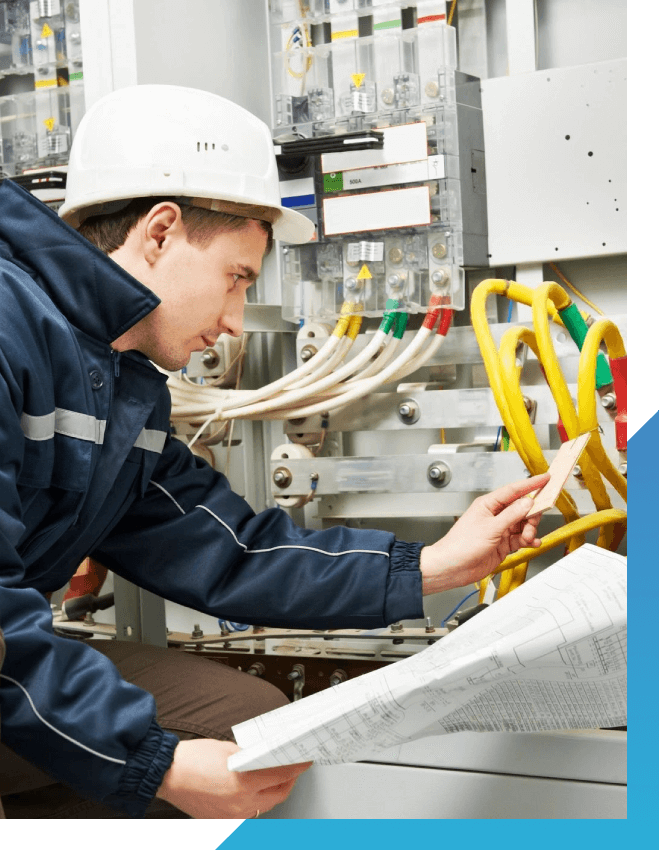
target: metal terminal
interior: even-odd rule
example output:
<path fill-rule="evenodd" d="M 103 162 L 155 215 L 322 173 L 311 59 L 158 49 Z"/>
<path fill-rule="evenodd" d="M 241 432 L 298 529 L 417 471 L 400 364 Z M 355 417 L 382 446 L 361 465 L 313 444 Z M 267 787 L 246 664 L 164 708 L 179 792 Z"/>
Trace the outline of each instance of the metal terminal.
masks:
<path fill-rule="evenodd" d="M 618 468 L 620 473 L 626 478 L 627 478 L 627 462 L 624 462 L 620 464 Z"/>
<path fill-rule="evenodd" d="M 398 264 L 403 261 L 404 255 L 402 249 L 398 247 L 394 247 L 390 249 L 388 256 L 390 262 L 394 264 Z"/>
<path fill-rule="evenodd" d="M 403 627 L 402 623 L 398 622 L 390 625 L 390 631 L 392 632 L 396 632 L 403 631 L 404 627 Z"/>
<path fill-rule="evenodd" d="M 420 416 L 419 408 L 418 405 L 414 399 L 405 399 L 399 404 L 398 411 L 398 415 L 401 421 L 406 424 L 413 424 L 417 422 Z"/>
<path fill-rule="evenodd" d="M 440 260 L 445 258 L 447 254 L 447 248 L 445 244 L 441 242 L 435 242 L 432 247 L 432 254 L 434 258 Z"/>
<path fill-rule="evenodd" d="M 195 624 L 192 632 L 191 635 L 192 638 L 200 638 L 204 636 L 204 632 L 201 629 L 199 624 Z"/>
<path fill-rule="evenodd" d="M 430 483 L 436 487 L 443 487 L 447 485 L 451 479 L 451 471 L 449 466 L 443 461 L 434 461 L 429 467 L 427 471 L 427 476 Z"/>
<path fill-rule="evenodd" d="M 213 348 L 207 348 L 202 354 L 200 359 L 203 366 L 208 369 L 212 369 L 218 366 L 220 362 L 220 357 L 218 352 Z"/>
<path fill-rule="evenodd" d="M 273 482 L 279 487 L 283 489 L 289 486 L 292 481 L 292 475 L 289 469 L 285 467 L 278 467 L 273 474 Z"/>
<path fill-rule="evenodd" d="M 300 354 L 300 358 L 302 362 L 306 362 L 310 360 L 317 352 L 317 348 L 313 345 L 307 344 L 301 349 Z"/>
<path fill-rule="evenodd" d="M 89 610 L 85 615 L 84 619 L 84 623 L 88 625 L 95 625 L 95 621 L 91 612 Z"/>
<path fill-rule="evenodd" d="M 450 275 L 446 269 L 440 269 L 433 272 L 431 276 L 431 280 L 434 285 L 438 287 L 446 285 L 450 278 Z"/>
<path fill-rule="evenodd" d="M 435 628 L 433 625 L 430 617 L 427 617 L 426 620 L 425 632 L 427 633 L 431 633 L 435 632 Z"/>
<path fill-rule="evenodd" d="M 573 477 L 579 480 L 583 480 L 583 473 L 580 466 L 579 465 L 575 465 L 572 473 Z"/>
<path fill-rule="evenodd" d="M 260 662 L 255 662 L 248 668 L 247 673 L 250 675 L 258 677 L 263 675 L 265 672 L 265 666 Z"/>
<path fill-rule="evenodd" d="M 353 277 L 349 277 L 344 282 L 344 290 L 348 292 L 354 292 L 362 289 L 362 282 Z"/>
<path fill-rule="evenodd" d="M 305 667 L 301 664 L 297 664 L 293 666 L 292 671 L 287 675 L 287 679 L 294 682 L 293 702 L 302 698 L 305 681 Z"/>
<path fill-rule="evenodd" d="M 405 280 L 403 276 L 399 274 L 393 274 L 388 277 L 387 282 L 388 286 L 392 289 L 400 289 L 405 285 Z"/>
<path fill-rule="evenodd" d="M 607 393 L 601 398 L 602 405 L 606 410 L 612 411 L 617 408 L 617 401 L 615 393 Z"/>
<path fill-rule="evenodd" d="M 382 91 L 381 96 L 383 103 L 388 106 L 393 104 L 395 99 L 394 92 L 391 88 L 387 88 Z"/>
<path fill-rule="evenodd" d="M 343 682 L 347 681 L 348 677 L 346 671 L 342 669 L 337 669 L 332 672 L 329 678 L 329 682 L 330 686 L 335 686 Z"/>
<path fill-rule="evenodd" d="M 439 84 L 433 81 L 431 81 L 426 84 L 425 89 L 425 93 L 427 97 L 432 98 L 437 98 L 439 93 Z"/>

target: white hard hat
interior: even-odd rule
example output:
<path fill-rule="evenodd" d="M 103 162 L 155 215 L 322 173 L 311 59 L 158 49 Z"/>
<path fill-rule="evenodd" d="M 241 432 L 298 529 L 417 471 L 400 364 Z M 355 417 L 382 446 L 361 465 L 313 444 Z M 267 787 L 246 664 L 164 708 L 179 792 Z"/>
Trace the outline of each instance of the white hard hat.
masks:
<path fill-rule="evenodd" d="M 81 120 L 71 148 L 65 201 L 58 213 L 71 226 L 78 227 L 86 217 L 118 208 L 112 202 L 140 197 L 159 196 L 206 199 L 264 206 L 281 212 L 273 225 L 274 238 L 296 243 L 306 242 L 313 236 L 314 224 L 304 216 L 281 205 L 277 167 L 271 135 L 266 124 L 245 109 L 222 97 L 205 91 L 169 85 L 143 85 L 117 90 L 93 104 Z"/>

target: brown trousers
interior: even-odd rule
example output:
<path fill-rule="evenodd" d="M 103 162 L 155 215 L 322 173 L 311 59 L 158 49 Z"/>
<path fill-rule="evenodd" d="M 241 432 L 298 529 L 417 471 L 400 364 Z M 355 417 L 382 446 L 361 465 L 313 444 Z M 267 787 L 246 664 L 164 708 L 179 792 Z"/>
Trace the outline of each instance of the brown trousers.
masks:
<path fill-rule="evenodd" d="M 288 700 L 277 688 L 262 680 L 196 655 L 129 642 L 94 640 L 89 644 L 110 658 L 125 679 L 152 693 L 156 701 L 158 723 L 181 739 L 206 738 L 233 740 L 231 729 L 233 725 L 286 704 Z M 124 818 L 123 814 L 102 804 L 87 800 L 41 771 L 0 743 L 0 794 L 7 818 Z M 183 818 L 188 817 L 162 800 L 153 799 L 145 817 L 156 818 Z"/>

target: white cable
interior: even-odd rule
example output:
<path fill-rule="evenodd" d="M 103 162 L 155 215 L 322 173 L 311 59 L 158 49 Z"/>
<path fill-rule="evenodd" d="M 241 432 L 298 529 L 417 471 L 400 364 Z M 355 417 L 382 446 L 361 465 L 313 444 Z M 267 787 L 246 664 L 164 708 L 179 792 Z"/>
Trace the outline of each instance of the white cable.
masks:
<path fill-rule="evenodd" d="M 287 407 L 313 396 L 317 395 L 322 391 L 335 386 L 370 360 L 373 355 L 387 339 L 387 334 L 378 330 L 374 335 L 374 337 L 359 355 L 335 372 L 309 385 L 290 390 L 276 397 L 257 404 L 236 408 L 224 414 L 223 418 L 254 416 L 276 409 Z"/>
<path fill-rule="evenodd" d="M 404 366 L 413 360 L 433 332 L 432 329 L 422 326 L 412 341 L 402 353 L 387 367 L 374 377 L 358 381 L 339 396 L 300 409 L 296 408 L 275 412 L 266 417 L 272 419 L 304 418 L 341 407 L 372 392 L 375 388 L 385 383 L 394 375 L 398 374 Z"/>

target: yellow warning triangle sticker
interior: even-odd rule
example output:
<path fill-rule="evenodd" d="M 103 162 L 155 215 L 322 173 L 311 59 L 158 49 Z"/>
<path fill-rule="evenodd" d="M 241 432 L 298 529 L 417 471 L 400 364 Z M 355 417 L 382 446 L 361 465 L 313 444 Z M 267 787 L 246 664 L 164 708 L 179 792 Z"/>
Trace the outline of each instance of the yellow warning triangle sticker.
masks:
<path fill-rule="evenodd" d="M 52 132 L 55 124 L 55 119 L 56 118 L 52 117 L 51 118 L 45 119 L 43 123 L 44 123 L 46 127 L 49 132 Z"/>
<path fill-rule="evenodd" d="M 365 73 L 356 73 L 351 75 L 351 79 L 357 88 L 360 88 L 363 82 L 366 75 Z"/>
<path fill-rule="evenodd" d="M 47 23 L 45 23 L 42 29 L 41 36 L 43 38 L 47 38 L 55 34 L 54 33 L 53 31 Z"/>
<path fill-rule="evenodd" d="M 358 275 L 357 276 L 357 280 L 372 279 L 372 275 L 369 270 L 367 265 L 363 264 Z"/>

